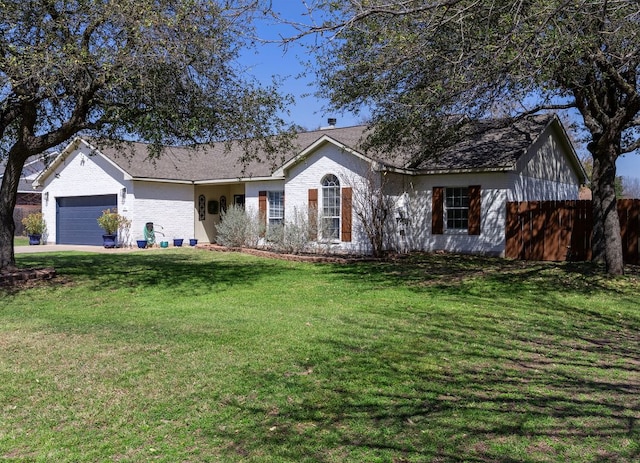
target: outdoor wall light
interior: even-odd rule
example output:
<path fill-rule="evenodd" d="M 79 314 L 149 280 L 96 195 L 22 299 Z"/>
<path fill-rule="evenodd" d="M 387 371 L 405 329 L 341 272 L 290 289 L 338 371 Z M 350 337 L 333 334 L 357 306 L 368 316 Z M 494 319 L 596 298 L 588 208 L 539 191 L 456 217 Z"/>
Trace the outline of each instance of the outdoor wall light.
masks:
<path fill-rule="evenodd" d="M 406 216 L 405 218 L 402 210 L 397 210 L 396 221 L 398 224 L 407 225 L 409 221 L 409 220 Z"/>

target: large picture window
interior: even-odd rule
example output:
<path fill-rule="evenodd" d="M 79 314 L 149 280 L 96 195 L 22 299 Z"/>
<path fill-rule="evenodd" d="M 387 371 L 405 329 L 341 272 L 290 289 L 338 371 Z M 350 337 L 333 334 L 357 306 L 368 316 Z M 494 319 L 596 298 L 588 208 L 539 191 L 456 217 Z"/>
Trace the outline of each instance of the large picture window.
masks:
<path fill-rule="evenodd" d="M 268 222 L 269 226 L 278 225 L 284 224 L 284 191 L 267 191 L 268 201 Z"/>
<path fill-rule="evenodd" d="M 467 232 L 468 228 L 469 212 L 469 199 L 468 188 L 464 187 L 465 188 L 446 188 L 445 193 L 445 207 L 446 229 L 452 231 L 462 231 Z"/>
<path fill-rule="evenodd" d="M 321 234 L 324 239 L 336 240 L 340 239 L 340 222 L 341 206 L 340 183 L 338 179 L 335 175 L 329 174 L 324 177 L 321 182 L 322 188 L 322 212 L 321 216 L 322 224 Z"/>

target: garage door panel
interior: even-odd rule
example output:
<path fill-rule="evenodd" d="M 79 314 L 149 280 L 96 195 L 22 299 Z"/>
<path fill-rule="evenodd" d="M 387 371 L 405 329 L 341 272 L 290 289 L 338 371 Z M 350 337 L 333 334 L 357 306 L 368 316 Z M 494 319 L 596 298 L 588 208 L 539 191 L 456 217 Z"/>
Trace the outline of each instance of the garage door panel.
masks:
<path fill-rule="evenodd" d="M 108 208 L 115 209 L 117 206 L 117 195 L 102 195 L 98 196 L 68 197 L 57 198 L 57 219 L 56 242 L 59 244 L 72 244 L 103 245 L 102 237 L 103 231 L 97 224 L 97 219 L 102 213 L 102 211 Z"/>

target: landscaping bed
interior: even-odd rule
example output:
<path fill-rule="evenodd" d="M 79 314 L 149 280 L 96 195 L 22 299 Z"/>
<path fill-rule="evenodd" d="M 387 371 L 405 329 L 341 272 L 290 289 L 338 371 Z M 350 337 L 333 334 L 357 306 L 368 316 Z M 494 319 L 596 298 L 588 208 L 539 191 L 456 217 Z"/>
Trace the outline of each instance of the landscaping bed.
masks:
<path fill-rule="evenodd" d="M 20 269 L 13 271 L 6 271 L 0 272 L 0 286 L 12 286 L 36 280 L 37 281 L 48 280 L 53 279 L 56 275 L 56 270 L 53 268 L 41 268 L 36 269 Z"/>

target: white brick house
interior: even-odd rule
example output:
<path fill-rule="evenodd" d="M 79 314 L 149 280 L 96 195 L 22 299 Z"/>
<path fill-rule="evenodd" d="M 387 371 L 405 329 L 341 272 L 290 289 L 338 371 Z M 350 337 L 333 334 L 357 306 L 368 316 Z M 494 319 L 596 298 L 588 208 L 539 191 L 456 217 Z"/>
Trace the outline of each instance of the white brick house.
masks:
<path fill-rule="evenodd" d="M 142 236 L 145 223 L 152 222 L 164 238 L 196 238 L 201 243 L 216 242 L 215 226 L 220 220 L 220 209 L 235 203 L 263 213 L 265 225 L 287 221 L 301 211 L 312 211 L 319 232 L 311 239 L 330 243 L 332 250 L 348 252 L 369 252 L 370 246 L 354 208 L 356 196 L 366 194 L 362 187 L 371 175 L 384 180 L 385 194 L 392 199 L 393 211 L 387 226 L 385 247 L 395 249 L 434 251 L 441 250 L 500 255 L 504 253 L 506 201 L 517 201 L 578 199 L 579 187 L 585 182 L 585 173 L 559 120 L 554 115 L 527 118 L 506 128 L 494 128 L 461 142 L 431 158 L 420 161 L 367 153 L 358 147 L 366 127 L 332 128 L 298 134 L 295 155 L 275 170 L 258 161 L 245 166 L 240 163 L 242 151 L 237 145 L 227 153 L 221 145 L 196 151 L 170 147 L 159 160 L 148 161 L 145 145 L 134 144 L 131 154 L 125 155 L 112 148 L 99 150 L 81 138 L 74 140 L 36 181 L 43 189 L 43 211 L 49 227 L 48 243 L 101 244 L 100 232 L 93 217 L 100 208 L 113 207 L 132 221 L 131 236 L 119 237 L 121 244 L 129 245 Z"/>

